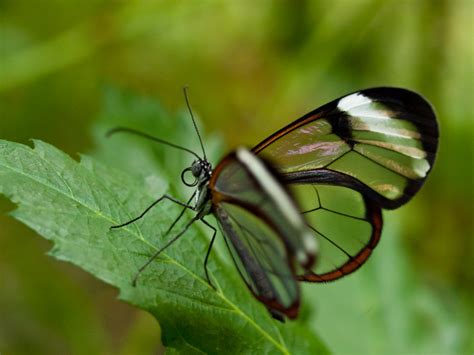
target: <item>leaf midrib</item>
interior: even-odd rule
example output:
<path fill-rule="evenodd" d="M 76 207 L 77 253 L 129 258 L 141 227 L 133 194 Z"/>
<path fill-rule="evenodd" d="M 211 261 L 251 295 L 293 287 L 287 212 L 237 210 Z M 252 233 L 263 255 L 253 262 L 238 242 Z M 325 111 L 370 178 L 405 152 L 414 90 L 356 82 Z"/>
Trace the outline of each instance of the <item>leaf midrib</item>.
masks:
<path fill-rule="evenodd" d="M 54 191 L 72 200 L 107 221 L 112 225 L 116 225 L 121 222 L 114 220 L 110 217 L 103 214 L 89 206 L 84 202 L 75 197 L 67 182 L 59 175 L 61 179 L 71 191 L 70 195 L 54 186 L 41 179 L 38 179 L 33 176 L 26 173 L 11 166 L 0 163 L 4 167 Z M 220 286 L 217 295 L 226 303 L 238 314 L 253 326 L 266 338 L 278 348 L 283 354 L 289 354 L 289 352 L 284 345 L 280 343 L 276 340 L 267 332 L 256 323 L 251 318 L 224 295 Z M 200 277 L 182 264 L 178 262 L 167 254 L 163 253 L 162 255 L 166 257 L 169 261 L 189 274 L 199 282 L 200 282 L 210 289 L 210 286 Z M 58 174 L 56 167 L 43 157 L 38 154 L 36 150 L 30 148 L 20 147 L 23 151 L 40 159 L 51 167 L 55 174 Z M 133 232 L 129 229 L 125 228 L 129 233 L 137 238 L 153 249 L 158 250 L 155 246 L 147 241 L 143 236 L 139 227 L 140 234 L 139 235 Z M 87 169 L 83 166 L 84 169 Z"/>

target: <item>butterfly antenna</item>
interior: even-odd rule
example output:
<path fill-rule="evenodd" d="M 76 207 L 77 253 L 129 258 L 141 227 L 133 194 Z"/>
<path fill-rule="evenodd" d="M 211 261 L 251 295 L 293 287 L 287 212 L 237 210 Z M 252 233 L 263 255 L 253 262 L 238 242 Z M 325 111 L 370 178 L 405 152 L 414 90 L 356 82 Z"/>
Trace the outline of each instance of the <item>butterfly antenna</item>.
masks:
<path fill-rule="evenodd" d="M 117 127 L 107 132 L 106 136 L 109 137 L 114 134 L 116 133 L 123 132 L 139 136 L 155 142 L 163 144 L 180 150 L 185 151 L 193 155 L 198 159 L 200 160 L 201 159 L 196 153 L 189 149 L 181 146 L 150 135 L 140 131 L 134 129 L 123 127 Z"/>
<path fill-rule="evenodd" d="M 182 88 L 184 89 L 183 90 L 187 107 L 191 117 L 192 121 L 200 143 L 204 158 L 204 160 L 208 160 L 207 159 L 203 143 L 201 136 L 194 118 L 189 101 L 187 93 L 188 87 L 186 86 Z"/>

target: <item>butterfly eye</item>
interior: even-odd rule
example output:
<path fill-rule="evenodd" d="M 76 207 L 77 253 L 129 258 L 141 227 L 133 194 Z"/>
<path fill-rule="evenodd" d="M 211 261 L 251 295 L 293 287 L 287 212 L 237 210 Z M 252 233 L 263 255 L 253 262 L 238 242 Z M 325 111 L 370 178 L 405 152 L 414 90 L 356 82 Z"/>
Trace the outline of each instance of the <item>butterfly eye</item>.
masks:
<path fill-rule="evenodd" d="M 200 176 L 202 170 L 202 166 L 201 161 L 196 161 L 192 164 L 191 169 L 191 171 L 193 175 L 193 176 L 198 177 Z"/>
<path fill-rule="evenodd" d="M 189 187 L 193 187 L 197 185 L 199 180 L 197 176 L 195 176 L 194 172 L 192 167 L 191 167 L 184 169 L 181 175 L 181 179 L 184 184 Z M 188 181 L 186 175 L 189 175 L 190 172 L 192 178 L 194 178 L 194 180 L 190 181 Z"/>

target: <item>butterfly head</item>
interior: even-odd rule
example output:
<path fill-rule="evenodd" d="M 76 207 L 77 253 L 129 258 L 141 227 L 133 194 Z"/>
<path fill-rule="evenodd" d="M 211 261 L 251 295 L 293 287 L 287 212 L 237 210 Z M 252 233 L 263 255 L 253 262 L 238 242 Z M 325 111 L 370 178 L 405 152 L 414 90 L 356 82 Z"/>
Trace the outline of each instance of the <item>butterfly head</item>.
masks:
<path fill-rule="evenodd" d="M 206 183 L 210 179 L 212 171 L 212 167 L 210 163 L 205 159 L 199 159 L 194 161 L 190 167 L 184 169 L 181 175 L 182 182 L 187 186 L 191 187 L 199 185 L 200 186 Z M 186 177 L 190 172 L 194 179 L 190 182 Z"/>

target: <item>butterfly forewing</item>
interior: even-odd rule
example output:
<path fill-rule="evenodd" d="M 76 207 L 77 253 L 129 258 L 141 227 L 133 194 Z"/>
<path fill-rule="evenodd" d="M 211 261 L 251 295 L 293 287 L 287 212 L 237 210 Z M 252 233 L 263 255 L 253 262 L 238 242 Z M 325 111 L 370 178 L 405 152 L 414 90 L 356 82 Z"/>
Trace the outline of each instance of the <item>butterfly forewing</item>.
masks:
<path fill-rule="evenodd" d="M 299 293 L 295 273 L 296 267 L 303 270 L 309 270 L 314 263 L 317 245 L 313 232 L 308 228 L 291 195 L 280 183 L 277 176 L 265 162 L 245 149 L 240 149 L 228 156 L 216 167 L 209 185 L 211 190 L 214 212 L 236 264 L 244 280 L 255 296 L 263 302 L 276 318 L 281 313 L 291 318 L 296 317 L 299 303 Z"/>
<path fill-rule="evenodd" d="M 404 89 L 390 88 L 373 88 L 354 93 L 336 100 L 313 111 L 274 134 L 254 148 L 253 151 L 269 158 L 286 177 L 287 181 L 300 182 L 326 182 L 328 173 L 340 172 L 358 180 L 351 187 L 375 199 L 382 208 L 396 208 L 406 202 L 419 190 L 432 166 L 437 148 L 438 129 L 434 113 L 430 105 L 420 95 Z"/>

